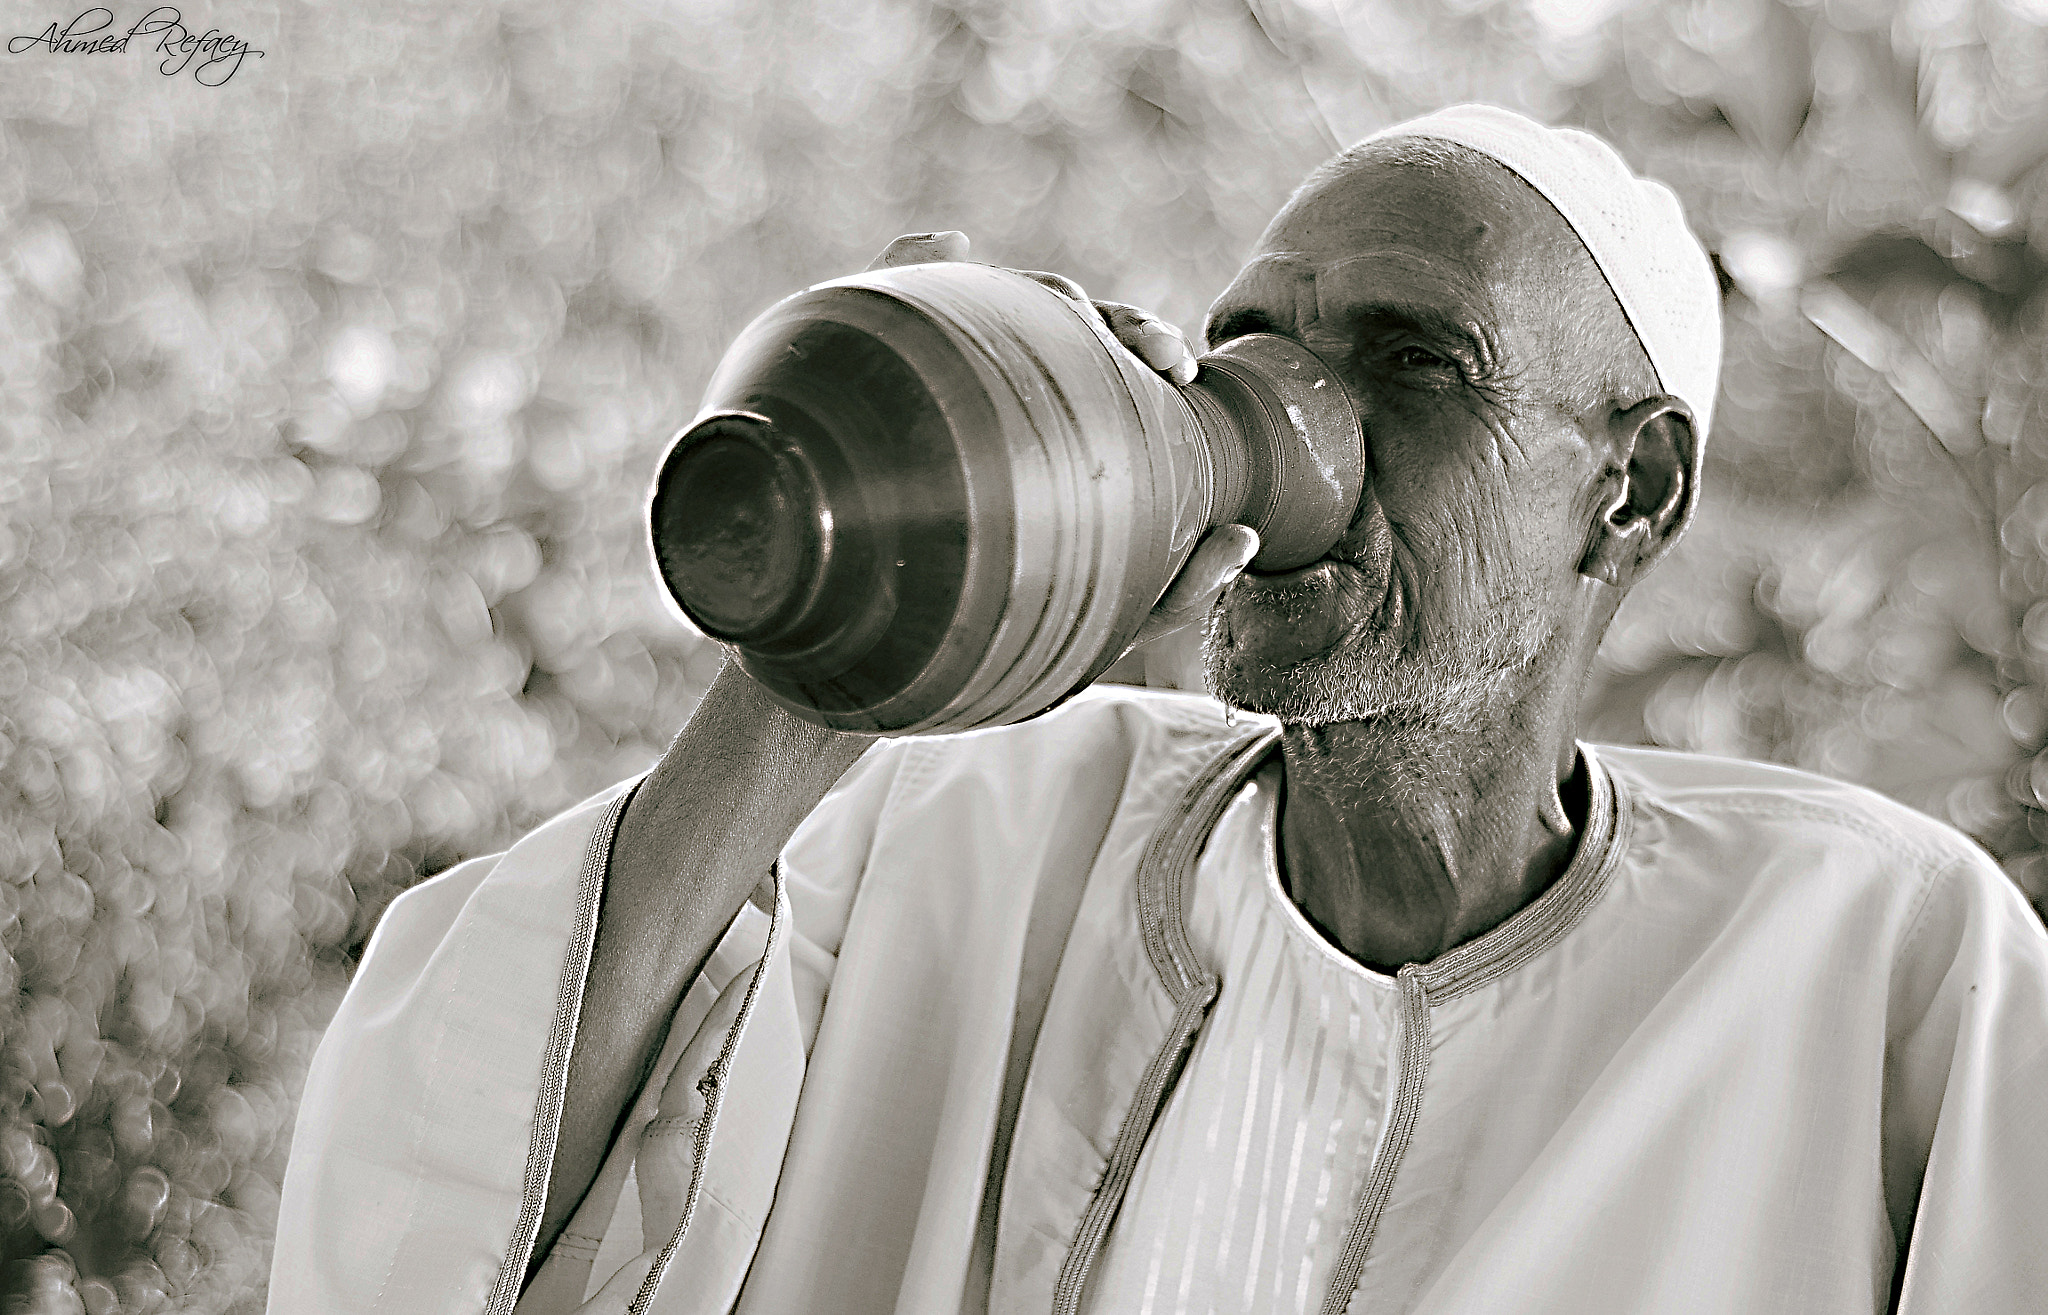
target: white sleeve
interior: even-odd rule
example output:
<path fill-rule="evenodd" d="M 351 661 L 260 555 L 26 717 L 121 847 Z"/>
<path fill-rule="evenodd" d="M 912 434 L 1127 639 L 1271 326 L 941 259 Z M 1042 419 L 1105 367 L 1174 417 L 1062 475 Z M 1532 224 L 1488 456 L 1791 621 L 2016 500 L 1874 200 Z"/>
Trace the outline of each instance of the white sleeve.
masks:
<path fill-rule="evenodd" d="M 536 1199 L 529 1166 L 545 1088 L 566 1072 L 565 991 L 579 996 L 602 885 L 602 853 L 593 856 L 593 838 L 628 781 L 537 827 L 503 855 L 467 862 L 401 895 L 386 912 L 312 1061 L 297 1115 L 281 1199 L 270 1289 L 270 1310 L 315 1315 L 327 1311 L 458 1312 L 485 1308 L 523 1211 Z"/>
<path fill-rule="evenodd" d="M 298 1315 L 331 1311 L 482 1312 L 496 1293 L 509 1309 L 519 1276 L 505 1273 L 509 1245 L 538 1209 L 602 891 L 610 817 L 629 780 L 539 826 L 502 855 L 471 860 L 398 896 L 380 922 L 308 1069 L 281 1196 L 268 1309 Z M 787 944 L 792 1039 L 807 1051 L 865 866 L 866 848 L 903 754 L 900 740 L 879 744 L 843 777 L 798 831 L 783 860 L 793 913 Z"/>
<path fill-rule="evenodd" d="M 2048 1253 L 2040 1232 L 2048 1211 L 2048 948 L 2040 923 L 2012 885 L 1984 856 L 1952 864 L 1936 881 L 1906 941 L 1898 968 L 1885 1088 L 1887 1199 L 1903 1249 L 1894 1285 L 1900 1315 L 2038 1309 L 2048 1288 Z"/>

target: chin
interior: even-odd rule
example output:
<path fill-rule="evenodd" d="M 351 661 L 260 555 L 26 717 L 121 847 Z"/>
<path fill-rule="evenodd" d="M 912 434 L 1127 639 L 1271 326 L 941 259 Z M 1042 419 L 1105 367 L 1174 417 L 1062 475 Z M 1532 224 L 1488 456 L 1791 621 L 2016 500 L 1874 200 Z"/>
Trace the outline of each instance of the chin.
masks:
<path fill-rule="evenodd" d="M 1204 638 L 1204 675 L 1211 694 L 1232 707 L 1276 718 L 1286 724 L 1319 727 L 1348 722 L 1389 722 L 1444 733 L 1475 731 L 1487 724 L 1493 712 L 1515 697 L 1518 675 L 1526 671 L 1534 653 L 1519 654 L 1507 661 L 1431 660 L 1417 653 L 1396 651 L 1379 644 L 1339 648 L 1309 660 L 1287 665 L 1269 664 L 1230 644 L 1215 625 Z"/>
<path fill-rule="evenodd" d="M 1355 655 L 1333 653 L 1290 665 L 1263 663 L 1253 655 L 1231 648 L 1212 631 L 1203 649 L 1204 672 L 1209 691 L 1226 704 L 1248 712 L 1270 716 L 1287 723 L 1318 725 L 1371 718 L 1390 710 L 1382 696 L 1388 683 L 1383 672 L 1363 670 Z"/>
<path fill-rule="evenodd" d="M 1219 598 L 1203 634 L 1202 657 L 1205 682 L 1214 696 L 1235 707 L 1294 723 L 1319 724 L 1365 718 L 1381 712 L 1402 681 L 1401 668 L 1413 666 L 1418 655 L 1404 650 L 1406 609 L 1390 569 L 1370 573 L 1351 563 L 1327 559 L 1300 570 L 1269 577 L 1246 572 Z"/>

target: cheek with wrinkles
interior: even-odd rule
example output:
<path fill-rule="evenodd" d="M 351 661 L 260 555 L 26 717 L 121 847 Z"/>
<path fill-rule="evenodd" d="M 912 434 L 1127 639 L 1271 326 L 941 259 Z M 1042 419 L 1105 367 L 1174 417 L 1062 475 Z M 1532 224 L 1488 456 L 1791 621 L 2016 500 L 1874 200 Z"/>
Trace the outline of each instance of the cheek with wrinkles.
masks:
<path fill-rule="evenodd" d="M 1451 634 L 1476 624 L 1476 613 L 1521 590 L 1530 545 L 1524 544 L 1511 506 L 1513 493 L 1495 470 L 1440 470 L 1430 496 L 1419 505 L 1405 505 L 1396 538 L 1413 560 L 1420 596 L 1416 599 L 1418 628 L 1425 636 Z"/>
<path fill-rule="evenodd" d="M 1368 473 L 1385 508 L 1406 576 L 1414 581 L 1414 641 L 1424 646 L 1457 642 L 1458 636 L 1488 623 L 1479 613 L 1519 603 L 1536 593 L 1550 557 L 1556 556 L 1550 517 L 1542 504 L 1556 493 L 1544 455 L 1551 450 L 1545 435 L 1518 421 L 1515 411 L 1463 388 L 1410 387 L 1368 378 L 1360 391 L 1368 448 Z"/>

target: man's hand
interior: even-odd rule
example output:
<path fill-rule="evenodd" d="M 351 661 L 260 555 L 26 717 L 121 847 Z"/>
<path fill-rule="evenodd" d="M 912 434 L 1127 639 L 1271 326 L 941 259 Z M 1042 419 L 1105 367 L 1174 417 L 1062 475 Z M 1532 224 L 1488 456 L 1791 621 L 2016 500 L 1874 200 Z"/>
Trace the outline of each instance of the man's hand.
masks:
<path fill-rule="evenodd" d="M 1223 590 L 1237 577 L 1258 550 L 1258 534 L 1246 525 L 1224 525 L 1206 535 L 1153 610 L 1135 641 L 1131 654 L 1205 619 Z M 1196 357 L 1180 330 L 1148 312 L 1124 304 L 1090 300 L 1079 285 L 1064 276 L 1036 271 L 1018 271 L 1091 310 L 1101 318 L 1116 340 L 1148 366 L 1183 387 L 1197 376 Z M 958 230 L 899 236 L 867 267 L 871 270 L 942 261 L 966 261 L 970 240 Z M 1186 664 L 1175 660 L 1175 670 Z"/>

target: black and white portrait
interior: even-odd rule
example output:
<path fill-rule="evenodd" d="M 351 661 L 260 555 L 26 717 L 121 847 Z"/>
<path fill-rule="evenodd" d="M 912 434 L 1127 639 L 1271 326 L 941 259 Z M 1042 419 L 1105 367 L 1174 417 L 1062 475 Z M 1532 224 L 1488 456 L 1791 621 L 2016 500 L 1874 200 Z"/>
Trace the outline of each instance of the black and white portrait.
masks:
<path fill-rule="evenodd" d="M 1986 1315 L 2048 1308 L 2048 7 L 2039 0 L 231 0 L 210 8 L 3 0 L 0 65 L 0 1306 L 23 1315 L 1270 1315 Z"/>

